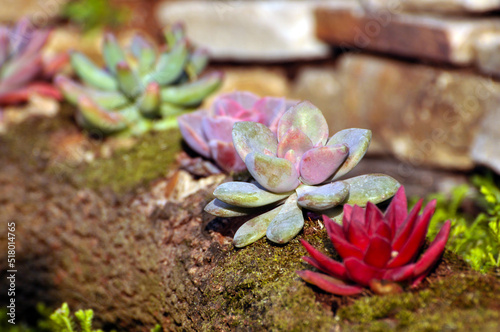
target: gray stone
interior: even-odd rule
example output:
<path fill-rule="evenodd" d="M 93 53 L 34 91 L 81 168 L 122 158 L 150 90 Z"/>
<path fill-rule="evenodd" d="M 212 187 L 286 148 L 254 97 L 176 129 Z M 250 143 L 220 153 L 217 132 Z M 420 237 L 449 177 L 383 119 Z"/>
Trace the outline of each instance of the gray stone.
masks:
<path fill-rule="evenodd" d="M 318 1 L 285 2 L 281 1 L 167 1 L 160 4 L 157 9 L 157 17 L 161 25 L 169 24 L 180 20 L 185 23 L 189 37 L 195 44 L 206 47 L 214 59 L 250 60 L 273 61 L 309 58 L 324 58 L 329 56 L 329 47 L 316 39 L 314 31 L 314 10 Z"/>
<path fill-rule="evenodd" d="M 429 12 L 442 13 L 481 13 L 500 9 L 500 0 L 421 0 L 400 0 L 396 1 L 378 0 L 362 0 L 361 2 L 365 4 L 369 8 L 374 8 L 378 9 L 391 7 L 393 10 L 406 11 Z"/>
<path fill-rule="evenodd" d="M 471 153 L 473 160 L 478 163 L 491 167 L 495 171 L 500 174 L 500 106 L 500 101 L 496 97 L 497 106 L 484 117 L 477 135 L 472 146 Z"/>
<path fill-rule="evenodd" d="M 465 70 L 445 70 L 423 65 L 362 55 L 348 54 L 341 57 L 335 66 L 307 67 L 299 72 L 291 97 L 310 101 L 322 110 L 328 122 L 331 133 L 350 127 L 371 129 L 374 135 L 368 154 L 392 154 L 416 168 L 421 167 L 468 170 L 473 167 L 474 163 L 470 156 L 471 145 L 479 130 L 482 117 L 488 112 L 495 111 L 498 104 L 492 100 L 493 96 L 500 94 L 500 84 L 482 76 L 473 74 Z"/>

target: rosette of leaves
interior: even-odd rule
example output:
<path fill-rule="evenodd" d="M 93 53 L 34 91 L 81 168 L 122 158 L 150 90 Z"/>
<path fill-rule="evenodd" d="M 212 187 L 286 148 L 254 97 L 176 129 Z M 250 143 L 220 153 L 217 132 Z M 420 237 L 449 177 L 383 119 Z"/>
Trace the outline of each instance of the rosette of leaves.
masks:
<path fill-rule="evenodd" d="M 232 135 L 234 146 L 257 183 L 226 182 L 218 186 L 214 192 L 215 199 L 206 206 L 205 211 L 220 217 L 254 216 L 239 228 L 234 237 L 233 242 L 236 247 L 243 247 L 265 236 L 274 243 L 287 243 L 300 232 L 304 224 L 303 208 L 328 214 L 338 214 L 336 207 L 343 204 L 354 204 L 365 206 L 368 202 L 379 203 L 393 196 L 401 184 L 389 176 L 381 174 L 364 175 L 344 180 L 339 180 L 357 165 L 367 151 L 371 138 L 371 131 L 363 129 L 345 129 L 330 137 L 327 123 L 320 110 L 308 102 L 303 102 L 287 110 L 278 122 L 276 134 L 263 124 L 255 122 L 238 122 L 234 124 Z"/>
<path fill-rule="evenodd" d="M 262 123 L 271 129 L 275 134 L 279 119 L 289 107 L 295 105 L 297 101 L 288 100 L 284 98 L 266 97 L 261 98 L 249 92 L 236 92 L 220 95 L 213 103 L 211 108 L 207 110 L 200 110 L 180 116 L 178 120 L 180 130 L 185 141 L 192 149 L 205 158 L 211 159 L 226 173 L 246 171 L 246 165 L 236 151 L 232 141 L 232 130 L 234 123 L 242 121 L 250 121 Z"/>
<path fill-rule="evenodd" d="M 449 220 L 445 222 L 433 241 L 417 260 L 424 244 L 430 221 L 435 210 L 436 200 L 430 201 L 419 216 L 423 200 L 419 200 L 408 214 L 405 190 L 402 186 L 398 191 L 384 214 L 373 204 L 369 202 L 365 210 L 358 206 L 344 205 L 342 227 L 324 215 L 323 220 L 330 238 L 335 249 L 342 258 L 343 262 L 336 261 L 322 253 L 303 240 L 300 241 L 312 257 L 303 257 L 304 260 L 324 273 L 320 273 L 307 270 L 297 272 L 304 280 L 328 292 L 340 295 L 354 295 L 362 292 L 364 287 L 368 286 L 377 293 L 386 290 L 393 292 L 398 292 L 402 290 L 398 283 L 408 283 L 415 288 L 429 273 L 438 261 L 444 249 L 449 236 L 451 225 Z"/>
<path fill-rule="evenodd" d="M 220 86 L 222 79 L 221 72 L 215 72 L 199 77 L 208 62 L 208 55 L 204 50 L 192 47 L 187 40 L 182 25 L 175 25 L 165 31 L 166 44 L 158 53 L 153 45 L 139 35 L 134 36 L 128 49 L 122 49 L 112 34 L 106 34 L 103 44 L 104 69 L 100 68 L 84 55 L 78 52 L 71 52 L 71 62 L 73 69 L 84 84 L 80 84 L 64 76 L 58 76 L 55 82 L 69 102 L 78 106 L 77 122 L 89 131 L 105 134 L 138 135 L 149 130 L 162 130 L 177 126 L 177 116 L 196 107 L 210 94 Z"/>
<path fill-rule="evenodd" d="M 22 18 L 15 27 L 11 28 L 0 26 L 0 105 L 4 105 L 18 103 L 27 101 L 32 93 L 36 93 L 57 99 L 61 99 L 61 94 L 51 83 L 47 82 L 64 61 L 64 58 L 57 57 L 48 61 L 43 60 L 42 50 L 46 43 L 50 34 L 50 30 L 46 29 L 35 29 L 27 18 Z"/>

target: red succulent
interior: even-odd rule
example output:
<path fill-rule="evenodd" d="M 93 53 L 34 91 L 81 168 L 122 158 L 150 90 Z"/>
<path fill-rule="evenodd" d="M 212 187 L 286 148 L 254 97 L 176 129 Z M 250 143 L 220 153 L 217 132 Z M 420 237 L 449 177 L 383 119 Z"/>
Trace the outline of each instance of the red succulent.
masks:
<path fill-rule="evenodd" d="M 311 256 L 302 258 L 307 262 L 328 275 L 306 270 L 297 272 L 302 279 L 328 292 L 340 295 L 353 295 L 362 292 L 364 286 L 373 286 L 378 281 L 401 282 L 410 282 L 414 287 L 425 278 L 440 258 L 448 239 L 451 223 L 446 221 L 434 240 L 423 254 L 417 259 L 419 253 L 423 247 L 431 218 L 435 210 L 436 200 L 431 201 L 424 209 L 423 213 L 419 215 L 423 200 L 419 200 L 410 213 L 407 213 L 407 202 L 404 189 L 402 186 L 398 191 L 384 214 L 373 204 L 368 202 L 366 209 L 356 206 L 344 205 L 344 214 L 341 226 L 327 217 L 323 216 L 325 226 L 335 249 L 343 259 L 343 263 L 336 261 L 322 253 L 303 240 L 301 242 Z"/>

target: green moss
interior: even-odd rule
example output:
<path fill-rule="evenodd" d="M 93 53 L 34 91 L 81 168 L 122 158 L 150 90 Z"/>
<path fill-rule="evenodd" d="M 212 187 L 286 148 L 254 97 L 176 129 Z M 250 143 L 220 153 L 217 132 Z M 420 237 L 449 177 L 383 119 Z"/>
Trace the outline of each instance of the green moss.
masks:
<path fill-rule="evenodd" d="M 163 132 L 149 132 L 142 136 L 139 140 L 132 148 L 116 151 L 110 159 L 99 159 L 87 165 L 82 169 L 74 173 L 74 180 L 79 186 L 92 188 L 111 187 L 115 192 L 120 193 L 129 191 L 141 184 L 147 183 L 152 180 L 165 175 L 168 170 L 175 160 L 175 154 L 181 150 L 181 136 L 178 130 L 175 129 Z"/>
<path fill-rule="evenodd" d="M 125 193 L 139 186 L 164 175 L 169 169 L 175 160 L 176 153 L 180 151 L 182 138 L 178 129 L 161 132 L 150 132 L 145 134 L 130 148 L 118 150 L 109 158 L 96 159 L 92 163 L 76 165 L 61 162 L 53 163 L 51 161 L 57 151 L 51 151 L 49 144 L 52 134 L 60 129 L 74 127 L 72 109 L 64 109 L 56 118 L 34 118 L 12 127 L 6 135 L 0 137 L 0 152 L 12 160 L 16 160 L 24 166 L 35 167 L 41 172 L 46 172 L 65 181 L 69 181 L 81 188 L 98 188 L 109 187 L 118 193 Z"/>
<path fill-rule="evenodd" d="M 263 238 L 254 244 L 239 250 L 230 250 L 222 263 L 215 268 L 210 278 L 213 282 L 205 290 L 204 305 L 212 309 L 216 307 L 218 312 L 223 312 L 230 316 L 230 321 L 226 322 L 228 327 L 244 326 L 249 329 L 258 330 L 283 331 L 330 331 L 336 322 L 330 307 L 323 305 L 317 301 L 313 288 L 305 284 L 294 271 L 303 269 L 307 266 L 300 260 L 306 253 L 297 238 L 285 246 L 276 246 Z M 304 237 L 315 245 L 320 245 L 327 234 L 323 231 Z M 219 315 L 213 315 L 204 325 L 203 330 L 209 330 L 214 326 L 219 326 Z"/>
<path fill-rule="evenodd" d="M 443 331 L 447 330 L 474 331 L 492 331 L 500 329 L 500 313 L 498 305 L 500 301 L 500 286 L 493 276 L 470 272 L 463 272 L 441 278 L 434 282 L 425 290 L 404 293 L 398 295 L 363 297 L 355 301 L 352 305 L 343 307 L 339 310 L 338 315 L 342 322 L 342 331 L 383 331 L 393 330 L 418 331 Z"/>

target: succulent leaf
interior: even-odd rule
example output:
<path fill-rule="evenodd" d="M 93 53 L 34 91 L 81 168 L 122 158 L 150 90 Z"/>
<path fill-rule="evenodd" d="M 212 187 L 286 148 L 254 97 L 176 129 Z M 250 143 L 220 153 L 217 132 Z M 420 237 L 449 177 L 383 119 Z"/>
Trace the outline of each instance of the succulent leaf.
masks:
<path fill-rule="evenodd" d="M 368 149 L 371 140 L 372 134 L 370 130 L 353 128 L 347 129 L 338 132 L 329 139 L 327 144 L 328 146 L 332 145 L 343 144 L 347 146 L 349 150 L 349 155 L 343 164 L 335 174 L 332 179 L 333 180 L 337 179 L 349 172 L 360 162 Z"/>
<path fill-rule="evenodd" d="M 330 209 L 340 204 L 345 200 L 349 193 L 349 185 L 341 181 L 331 183 L 320 186 L 312 186 L 302 185 L 297 188 L 296 191 L 298 195 L 298 204 L 302 207 L 315 211 L 321 211 Z"/>
<path fill-rule="evenodd" d="M 388 207 L 389 214 L 384 215 L 373 203 L 369 203 L 366 209 L 356 206 L 345 205 L 343 223 L 342 227 L 327 217 L 323 218 L 328 234 L 334 247 L 343 259 L 343 263 L 332 260 L 322 254 L 304 241 L 302 243 L 312 257 L 306 257 L 304 260 L 328 275 L 317 274 L 316 278 L 311 278 L 304 270 L 298 274 L 306 281 L 321 287 L 325 285 L 325 277 L 329 275 L 334 278 L 339 278 L 352 283 L 354 287 L 364 286 L 369 287 L 376 293 L 386 293 L 380 286 L 381 281 L 390 284 L 392 291 L 401 292 L 402 288 L 395 282 L 409 282 L 414 287 L 426 277 L 438 260 L 445 247 L 449 234 L 451 223 L 447 221 L 429 247 L 417 261 L 417 257 L 422 248 L 427 231 L 435 206 L 435 201 L 424 207 L 424 211 L 420 216 L 421 202 L 409 214 L 401 213 L 401 207 L 406 206 L 406 200 L 402 186 Z M 339 295 L 349 295 L 342 290 L 334 287 L 325 287 L 326 290 Z M 395 220 L 396 216 L 405 220 Z"/>
<path fill-rule="evenodd" d="M 144 83 L 156 82 L 161 85 L 167 85 L 172 83 L 180 77 L 184 70 L 188 56 L 188 51 L 186 41 L 184 41 L 174 46 L 171 52 L 167 53 L 163 53 L 160 55 L 154 71 L 145 77 Z"/>
<path fill-rule="evenodd" d="M 280 244 L 287 243 L 292 239 L 302 230 L 304 223 L 304 218 L 301 210 L 297 204 L 297 194 L 294 193 L 288 197 L 278 214 L 273 219 L 269 225 L 266 232 L 266 237 L 271 241 Z"/>
<path fill-rule="evenodd" d="M 285 159 L 269 156 L 259 152 L 250 152 L 245 159 L 245 163 L 250 173 L 258 183 L 268 190 L 275 193 L 283 193 L 291 191 L 298 187 L 299 183 L 298 174 L 293 164 L 289 161 Z"/>
<path fill-rule="evenodd" d="M 309 137 L 315 146 L 320 144 L 323 145 L 327 142 L 328 136 L 328 126 L 325 118 L 320 110 L 309 102 L 307 100 L 292 107 L 285 113 L 283 115 L 279 121 L 277 134 L 279 142 L 289 129 L 299 129 Z"/>
<path fill-rule="evenodd" d="M 109 74 L 105 71 L 96 66 L 93 62 L 84 55 L 76 51 L 71 53 L 71 63 L 73 68 L 82 81 L 89 85 L 98 89 L 110 91 L 118 89 L 118 82 Z"/>
<path fill-rule="evenodd" d="M 205 211 L 215 216 L 227 218 L 228 217 L 234 217 L 245 216 L 251 214 L 255 212 L 255 210 L 243 208 L 231 205 L 221 201 L 219 199 L 215 199 L 205 206 L 204 211 Z"/>
<path fill-rule="evenodd" d="M 234 124 L 232 132 L 232 138 L 236 150 L 242 160 L 245 160 L 248 154 L 252 152 L 266 153 L 268 150 L 268 154 L 275 155 L 277 151 L 278 143 L 274 134 L 263 124 L 254 122 L 242 121 L 244 122 L 238 122 Z"/>
<path fill-rule="evenodd" d="M 244 162 L 235 152 L 233 143 L 216 140 L 209 141 L 210 154 L 217 164 L 223 171 L 227 173 L 236 172 L 241 172 L 246 170 L 246 166 Z"/>
<path fill-rule="evenodd" d="M 348 148 L 344 145 L 336 145 L 332 146 L 323 146 L 311 149 L 303 154 L 299 167 L 301 179 L 305 184 L 314 185 L 320 184 L 327 180 L 342 164 L 348 155 Z"/>
<path fill-rule="evenodd" d="M 91 121 L 88 110 L 78 112 L 77 117 L 81 123 L 105 133 L 121 136 L 140 135 L 149 130 L 164 130 L 178 126 L 177 120 L 178 116 L 192 110 L 221 85 L 222 73 L 214 72 L 197 79 L 207 62 L 206 52 L 194 49 L 184 36 L 182 25 L 173 25 L 174 31 L 165 30 L 168 47 L 157 48 L 144 38 L 139 35 L 134 36 L 127 49 L 122 49 L 113 34 L 106 34 L 102 47 L 102 51 L 106 68 L 102 69 L 98 67 L 84 55 L 77 52 L 71 54 L 71 63 L 76 73 L 85 85 L 81 86 L 64 78 L 59 78 L 58 83 L 68 101 L 79 106 L 78 99 L 82 94 L 91 99 L 100 109 L 99 116 Z M 126 125 L 110 131 L 106 121 L 93 121 L 103 119 L 106 113 L 120 113 L 126 121 Z M 223 144 L 212 144 L 212 150 L 225 158 L 225 167 L 232 167 L 226 152 L 229 148 Z M 200 149 L 207 157 L 211 152 L 207 143 Z M 197 139 L 193 134 L 193 128 L 184 128 L 184 133 L 190 133 L 194 143 Z M 234 160 L 233 166 L 242 168 L 242 161 Z M 162 49 L 158 55 L 156 49 Z M 93 114 L 99 113 L 94 109 Z M 102 124 L 106 128 L 99 128 Z M 191 63 L 192 68 L 188 68 Z"/>
<path fill-rule="evenodd" d="M 277 153 L 278 158 L 284 158 L 286 153 L 292 149 L 297 156 L 301 156 L 307 152 L 307 151 L 312 149 L 314 145 L 309 137 L 299 129 L 295 128 L 292 128 L 285 133 L 278 144 Z M 297 162 L 294 160 L 289 160 L 294 164 Z"/>
<path fill-rule="evenodd" d="M 364 207 L 367 203 L 369 201 L 375 204 L 385 201 L 395 194 L 400 186 L 399 182 L 387 175 L 381 174 L 371 174 L 367 175 L 364 175 L 344 180 L 350 187 L 350 190 L 348 198 L 345 204 L 356 205 Z"/>
<path fill-rule="evenodd" d="M 117 67 L 119 63 L 126 63 L 126 58 L 125 54 L 123 50 L 118 43 L 114 35 L 110 33 L 107 33 L 104 38 L 103 45 L 103 56 L 105 64 L 108 69 L 112 74 L 116 74 Z"/>
<path fill-rule="evenodd" d="M 234 236 L 233 241 L 234 247 L 241 248 L 250 244 L 260 239 L 266 235 L 266 232 L 271 221 L 276 217 L 281 210 L 283 206 L 279 206 L 275 208 L 251 219 L 242 225 L 237 231 Z"/>
<path fill-rule="evenodd" d="M 83 117 L 85 121 L 85 125 L 90 129 L 99 128 L 104 133 L 111 133 L 125 129 L 127 126 L 127 120 L 125 116 L 119 113 L 115 113 L 109 112 L 102 108 L 89 98 L 85 96 L 81 96 L 78 101 L 80 112 Z"/>
<path fill-rule="evenodd" d="M 305 270 L 306 271 L 297 271 L 297 274 L 305 281 L 314 285 L 327 292 L 339 295 L 345 296 L 349 296 L 358 294 L 362 292 L 363 288 L 361 287 L 347 284 L 337 279 L 324 274 L 319 273 Z"/>
<path fill-rule="evenodd" d="M 215 197 L 224 202 L 233 205 L 241 207 L 259 207 L 278 202 L 285 199 L 294 192 L 289 192 L 281 194 L 276 194 L 268 191 L 257 185 L 252 183 L 231 182 L 220 184 L 213 193 Z"/>
<path fill-rule="evenodd" d="M 199 105 L 203 99 L 220 87 L 223 77 L 220 72 L 216 72 L 205 76 L 194 82 L 183 84 L 179 86 L 172 86 L 161 89 L 161 98 L 162 102 L 166 102 L 187 107 Z"/>
<path fill-rule="evenodd" d="M 199 154 L 207 158 L 210 157 L 210 151 L 206 137 L 204 134 L 203 129 L 202 122 L 205 117 L 207 112 L 201 109 L 200 111 L 183 115 L 178 118 L 179 128 L 184 139 L 190 147 L 194 150 Z"/>
<path fill-rule="evenodd" d="M 137 101 L 137 105 L 143 115 L 147 117 L 153 117 L 158 115 L 159 104 L 160 100 L 160 88 L 159 84 L 155 82 L 151 82 L 146 88 L 143 94 L 139 97 Z"/>
<path fill-rule="evenodd" d="M 118 82 L 119 88 L 127 97 L 133 98 L 137 96 L 140 92 L 140 88 L 138 79 L 133 71 L 127 62 L 119 62 L 116 67 L 116 77 Z"/>

